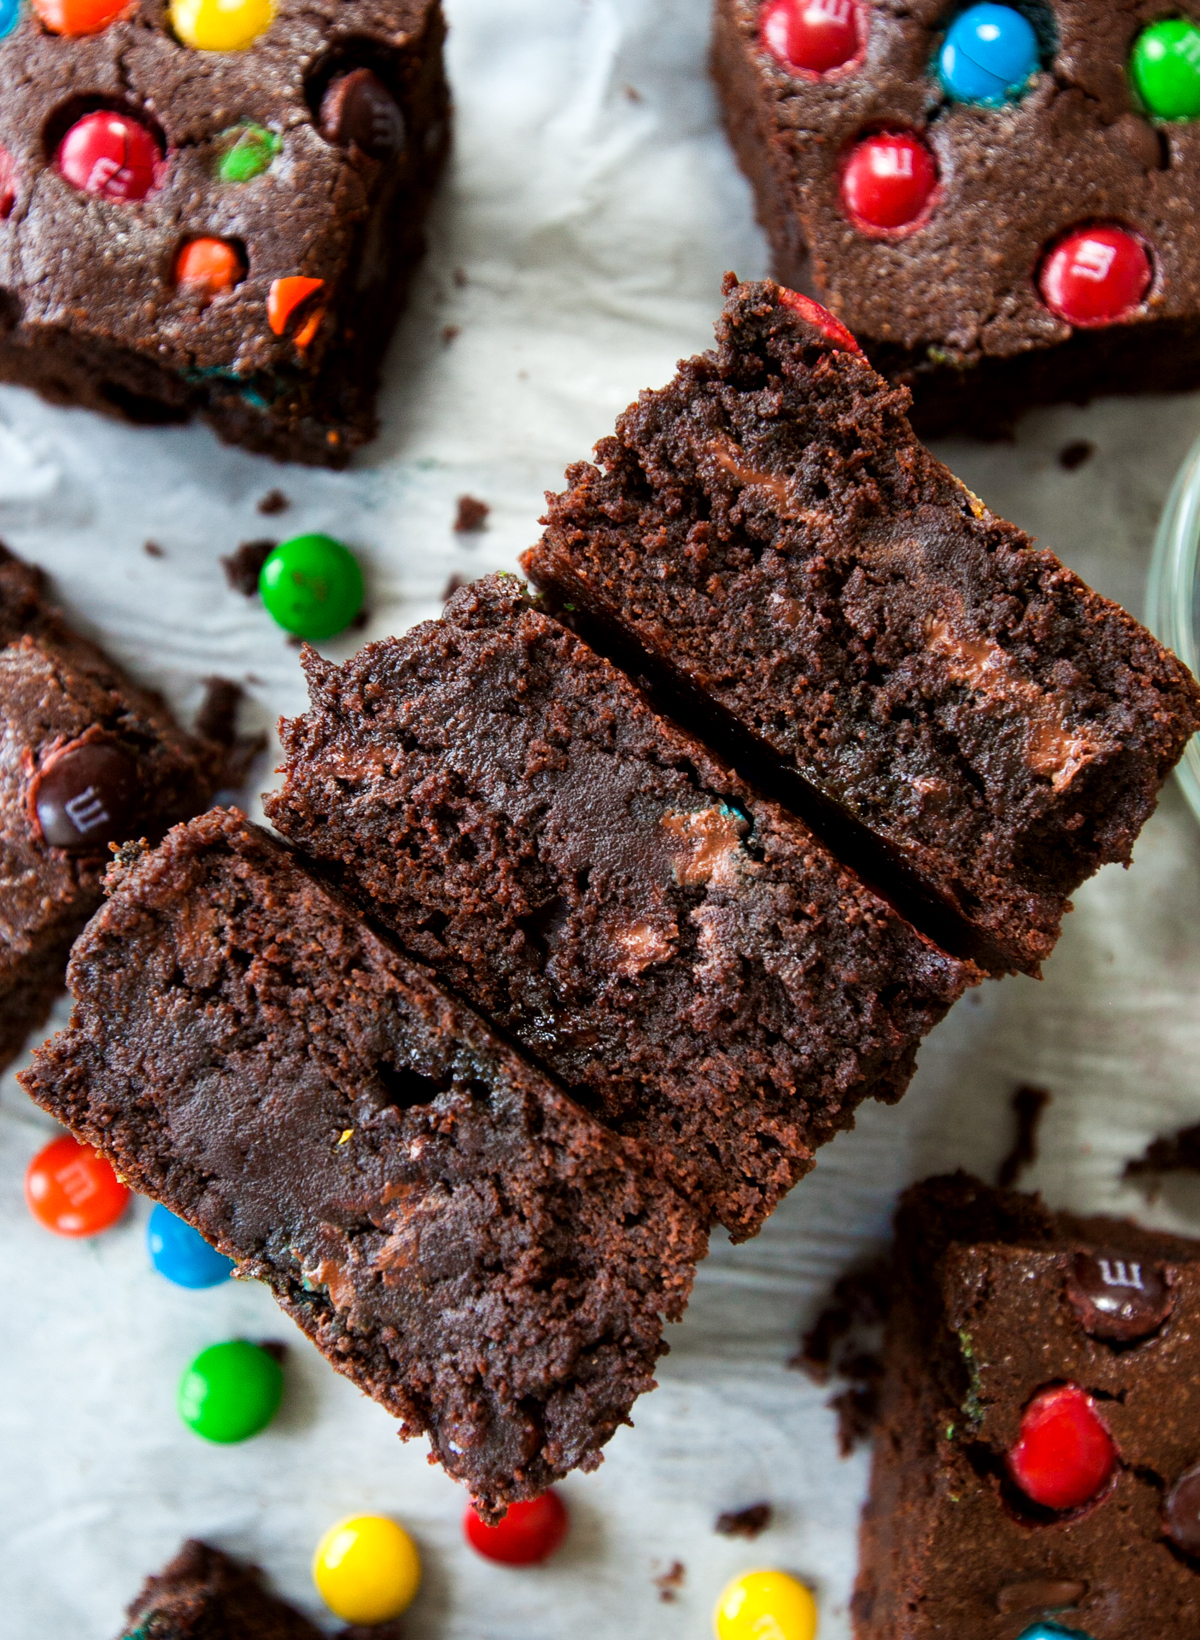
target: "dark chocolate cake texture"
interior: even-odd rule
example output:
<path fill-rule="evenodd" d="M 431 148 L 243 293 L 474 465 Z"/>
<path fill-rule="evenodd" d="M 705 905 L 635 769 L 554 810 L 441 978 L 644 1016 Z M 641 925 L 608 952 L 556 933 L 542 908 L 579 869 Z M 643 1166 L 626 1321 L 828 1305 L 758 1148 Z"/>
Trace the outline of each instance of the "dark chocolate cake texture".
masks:
<path fill-rule="evenodd" d="M 211 741 L 183 733 L 160 698 L 136 686 L 95 645 L 71 629 L 45 598 L 44 576 L 0 546 L 0 881 L 0 1067 L 19 1052 L 28 1034 L 43 1022 L 62 986 L 70 945 L 102 899 L 101 878 L 111 857 L 108 844 L 134 837 L 159 838 L 169 825 L 203 808 L 220 782 L 222 749 Z"/>
<path fill-rule="evenodd" d="M 36 1101 L 111 1161 L 123 1178 L 195 1226 L 248 1276 L 260 1279 L 332 1363 L 401 1420 L 404 1436 L 428 1433 L 436 1460 L 470 1488 L 484 1517 L 495 1519 L 509 1502 L 538 1495 L 572 1467 L 595 1468 L 603 1446 L 652 1382 L 665 1319 L 681 1314 L 706 1237 L 694 1211 L 655 1175 L 646 1146 L 608 1132 L 303 866 L 286 847 L 234 811 L 215 810 L 171 831 L 157 850 L 124 849 L 107 877 L 108 900 L 75 945 L 67 980 L 75 1003 L 70 1026 L 37 1051 L 21 1083 Z"/>
<path fill-rule="evenodd" d="M 566 492 L 551 498 L 546 533 L 522 563 L 562 617 L 652 686 L 655 696 L 764 790 L 806 818 L 840 857 L 886 887 L 904 911 L 947 947 L 995 971 L 1036 971 L 1057 940 L 1070 893 L 1105 862 L 1125 862 L 1167 776 L 1200 722 L 1200 690 L 1185 668 L 1137 622 L 986 507 L 916 440 L 907 417 L 909 394 L 879 377 L 835 318 L 770 281 L 739 286 L 730 274 L 715 350 L 683 362 L 668 387 L 643 393 L 596 449 L 596 463 L 571 467 Z"/>
<path fill-rule="evenodd" d="M 0 42 L 0 379 L 33 387 L 54 402 L 82 405 L 146 424 L 183 421 L 200 412 L 224 439 L 285 459 L 339 466 L 375 431 L 374 398 L 381 360 L 422 245 L 422 221 L 448 142 L 448 98 L 441 61 L 444 26 L 438 0 L 173 0 L 35 0 L 20 7 Z"/>
<path fill-rule="evenodd" d="M 856 1640 L 933 1640 L 934 1636 L 969 1635 L 975 1640 L 1158 1640 L 1200 1633 L 1200 1244 L 1116 1220 L 1051 1214 L 1036 1197 L 996 1190 L 962 1174 L 928 1180 L 906 1193 L 898 1212 L 894 1279 L 870 1495 L 864 1514 L 860 1573 L 853 1604 Z"/>
<path fill-rule="evenodd" d="M 190 1539 L 159 1574 L 149 1577 L 128 1610 L 126 1624 L 117 1640 L 321 1640 L 321 1631 L 287 1603 L 272 1595 L 264 1586 L 259 1569 L 239 1562 L 215 1547 Z"/>
<path fill-rule="evenodd" d="M 851 328 L 878 369 L 914 391 L 914 422 L 924 435 L 1003 431 L 1029 403 L 1081 399 L 1098 392 L 1160 391 L 1200 386 L 1200 236 L 1193 207 L 1200 162 L 1200 26 L 1151 0 L 1016 0 L 1016 5 L 954 5 L 925 0 L 902 6 L 864 0 L 716 0 L 713 65 L 733 146 L 752 185 L 780 279 L 812 294 Z"/>
<path fill-rule="evenodd" d="M 611 1129 L 645 1140 L 668 1176 L 708 1220 L 721 1220 L 738 1239 L 753 1234 L 784 1192 L 812 1165 L 816 1147 L 850 1124 L 863 1097 L 897 1100 L 911 1079 L 918 1042 L 979 973 L 925 939 L 831 856 L 802 823 L 753 791 L 699 742 L 659 717 L 631 681 L 528 599 L 515 576 L 492 576 L 456 593 L 441 620 L 367 646 L 340 667 L 305 649 L 312 710 L 283 726 L 285 787 L 264 801 L 272 822 L 452 987 L 538 1058 Z"/>

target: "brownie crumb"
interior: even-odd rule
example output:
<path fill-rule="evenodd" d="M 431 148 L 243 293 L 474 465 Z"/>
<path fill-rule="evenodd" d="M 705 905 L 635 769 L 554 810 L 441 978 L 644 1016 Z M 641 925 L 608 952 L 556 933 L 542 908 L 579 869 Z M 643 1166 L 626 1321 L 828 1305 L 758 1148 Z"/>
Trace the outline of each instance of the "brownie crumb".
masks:
<path fill-rule="evenodd" d="M 235 791 L 245 783 L 254 760 L 267 746 L 267 735 L 262 732 L 253 735 L 239 736 L 237 732 L 237 717 L 244 690 L 240 683 L 218 676 L 205 679 L 206 692 L 196 717 L 195 732 L 223 749 L 225 754 L 221 764 L 220 787 Z"/>
<path fill-rule="evenodd" d="M 295 649 L 299 649 L 303 644 L 305 640 L 297 634 L 288 634 L 285 639 L 286 646 Z"/>
<path fill-rule="evenodd" d="M 441 602 L 446 603 L 463 587 L 469 584 L 467 578 L 455 572 L 449 578 L 441 595 Z"/>
<path fill-rule="evenodd" d="M 757 1538 L 771 1523 L 773 1511 L 770 1503 L 763 1501 L 736 1511 L 725 1511 L 718 1516 L 714 1529 L 717 1533 L 732 1537 Z"/>
<path fill-rule="evenodd" d="M 644 101 L 642 93 L 636 87 L 631 84 L 626 84 L 623 88 L 623 93 L 628 101 L 635 104 L 639 104 Z"/>
<path fill-rule="evenodd" d="M 148 557 L 160 559 L 166 556 L 165 551 L 159 543 L 153 540 L 145 540 L 143 547 L 143 551 Z"/>
<path fill-rule="evenodd" d="M 356 631 L 361 631 L 367 626 L 371 618 L 371 612 L 364 607 L 358 611 L 350 623 L 349 630 Z"/>
<path fill-rule="evenodd" d="M 1095 451 L 1095 446 L 1091 441 L 1079 440 L 1070 442 L 1060 450 L 1058 457 L 1059 464 L 1068 471 L 1073 471 L 1088 461 Z"/>
<path fill-rule="evenodd" d="M 659 1600 L 665 1603 L 672 1603 L 677 1599 L 679 1590 L 686 1578 L 686 1567 L 681 1561 L 675 1560 L 668 1569 L 653 1580 L 659 1592 Z"/>
<path fill-rule="evenodd" d="M 1015 1184 L 1022 1170 L 1037 1160 L 1037 1136 L 1042 1115 L 1051 1098 L 1049 1091 L 1022 1084 L 1012 1096 L 1012 1106 L 1016 1120 L 1016 1132 L 1012 1148 L 1000 1165 L 997 1182 L 1000 1188 L 1008 1188 Z"/>
<path fill-rule="evenodd" d="M 260 573 L 267 558 L 277 545 L 275 540 L 257 539 L 241 542 L 235 553 L 220 559 L 230 588 L 251 598 L 257 594 Z"/>
<path fill-rule="evenodd" d="M 1127 1162 L 1123 1177 L 1130 1178 L 1140 1176 L 1176 1172 L 1200 1172 L 1200 1123 L 1179 1130 L 1173 1135 L 1162 1137 L 1152 1141 L 1142 1156 Z"/>
<path fill-rule="evenodd" d="M 454 267 L 452 277 L 455 287 L 461 289 L 466 287 L 468 282 L 468 278 L 465 270 L 460 267 Z"/>
<path fill-rule="evenodd" d="M 288 1354 L 288 1345 L 280 1340 L 270 1339 L 258 1340 L 258 1347 L 278 1364 L 283 1366 Z"/>
<path fill-rule="evenodd" d="M 445 325 L 441 332 L 441 339 L 444 347 L 449 347 L 458 337 L 461 333 L 461 327 L 457 325 Z"/>
<path fill-rule="evenodd" d="M 290 499 L 281 489 L 273 488 L 257 502 L 257 510 L 260 515 L 267 516 L 274 516 L 288 509 L 291 504 Z"/>
<path fill-rule="evenodd" d="M 491 509 L 489 505 L 468 494 L 458 497 L 456 518 L 453 527 L 456 532 L 463 533 L 480 531 L 484 528 Z"/>
<path fill-rule="evenodd" d="M 890 1260 L 885 1256 L 857 1270 L 849 1271 L 835 1283 L 829 1304 L 821 1311 L 813 1328 L 803 1335 L 801 1350 L 787 1364 L 804 1372 L 816 1384 L 825 1385 L 834 1375 L 848 1385 L 826 1403 L 837 1414 L 839 1452 L 845 1458 L 871 1434 L 878 1416 L 880 1383 L 883 1375 L 881 1357 L 883 1325 L 890 1309 L 893 1274 Z"/>

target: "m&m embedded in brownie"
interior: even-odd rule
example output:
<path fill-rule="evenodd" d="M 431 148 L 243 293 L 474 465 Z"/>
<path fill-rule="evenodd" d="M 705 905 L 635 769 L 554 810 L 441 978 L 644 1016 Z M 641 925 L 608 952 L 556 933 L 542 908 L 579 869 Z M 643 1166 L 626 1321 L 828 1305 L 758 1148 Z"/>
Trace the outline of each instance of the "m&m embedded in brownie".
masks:
<path fill-rule="evenodd" d="M 1200 247 L 1193 207 L 1200 165 L 1200 21 L 1156 4 L 1058 0 L 971 4 L 926 0 L 899 7 L 870 0 L 717 0 L 713 63 L 733 144 L 753 186 L 779 278 L 816 296 L 853 331 L 878 369 L 914 390 L 914 423 L 923 434 L 1003 431 L 1026 405 L 1112 392 L 1157 391 L 1200 386 Z"/>
<path fill-rule="evenodd" d="M 0 8 L 0 379 L 33 387 L 49 398 L 156 425 L 201 413 L 224 439 L 285 459 L 340 466 L 375 429 L 373 402 L 382 357 L 422 244 L 422 220 L 447 146 L 448 98 L 440 60 L 444 26 L 436 0 L 17 0 Z"/>
<path fill-rule="evenodd" d="M 664 1319 L 681 1315 L 706 1238 L 696 1213 L 658 1176 L 649 1147 L 608 1132 L 418 965 L 403 956 L 284 845 L 233 810 L 215 810 L 171 831 L 156 850 L 123 849 L 106 882 L 108 899 L 75 944 L 67 979 L 74 1003 L 70 1026 L 38 1049 L 21 1083 L 38 1103 L 109 1159 L 133 1188 L 162 1202 L 270 1290 L 333 1365 L 402 1421 L 402 1435 L 428 1434 L 438 1462 L 472 1489 L 482 1514 L 493 1519 L 510 1502 L 536 1496 L 573 1467 L 592 1469 L 639 1394 L 653 1387 Z"/>
<path fill-rule="evenodd" d="M 770 282 L 738 285 L 731 274 L 715 350 L 683 362 L 668 387 L 643 393 L 596 449 L 597 463 L 571 467 L 566 492 L 551 498 L 546 533 L 522 563 L 567 619 L 650 680 L 663 699 L 768 791 L 810 819 L 833 850 L 887 886 L 918 924 L 992 969 L 1034 972 L 1056 942 L 1070 893 L 1106 861 L 1125 861 L 1166 777 L 1200 722 L 1200 690 L 1185 668 L 1138 623 L 986 507 L 917 441 L 906 415 L 910 395 L 877 375 L 840 323 L 810 300 Z"/>
<path fill-rule="evenodd" d="M 813 1165 L 815 1148 L 849 1125 L 862 1098 L 898 1099 L 911 1079 L 920 1040 L 979 973 L 927 940 L 834 858 L 803 823 L 750 788 L 702 744 L 658 715 L 628 678 L 530 600 L 515 576 L 491 576 L 456 593 L 441 620 L 368 646 L 339 667 L 305 651 L 312 710 L 283 726 L 285 788 L 264 800 L 269 818 L 450 985 L 545 1063 L 607 1126 L 646 1141 L 666 1173 L 708 1220 L 721 1220 L 738 1239 L 753 1234 L 784 1192 Z"/>
<path fill-rule="evenodd" d="M 1200 1633 L 1200 1244 L 1117 1220 L 1051 1214 L 1036 1197 L 994 1190 L 960 1173 L 927 1181 L 907 1192 L 897 1215 L 894 1281 L 870 1494 L 863 1520 L 861 1568 L 853 1604 L 856 1640 L 925 1640 L 959 1634 L 982 1640 L 1146 1640 Z"/>

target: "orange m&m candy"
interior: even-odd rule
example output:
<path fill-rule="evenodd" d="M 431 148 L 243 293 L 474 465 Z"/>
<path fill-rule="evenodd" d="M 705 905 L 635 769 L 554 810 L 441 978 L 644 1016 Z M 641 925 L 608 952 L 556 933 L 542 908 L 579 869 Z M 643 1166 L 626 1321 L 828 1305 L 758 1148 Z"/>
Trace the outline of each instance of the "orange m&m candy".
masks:
<path fill-rule="evenodd" d="M 244 276 L 245 270 L 242 256 L 236 246 L 224 240 L 211 237 L 201 237 L 190 241 L 183 246 L 177 257 L 174 270 L 174 280 L 177 287 L 185 292 L 211 298 L 233 289 Z"/>
<path fill-rule="evenodd" d="M 65 1134 L 42 1149 L 29 1164 L 25 1180 L 25 1198 L 30 1211 L 47 1228 L 63 1236 L 80 1237 L 93 1235 L 113 1225 L 124 1211 L 131 1193 L 118 1179 L 110 1163 L 91 1148 Z"/>
<path fill-rule="evenodd" d="M 130 0 L 33 0 L 34 9 L 42 23 L 50 32 L 69 37 L 100 33 L 129 8 Z"/>

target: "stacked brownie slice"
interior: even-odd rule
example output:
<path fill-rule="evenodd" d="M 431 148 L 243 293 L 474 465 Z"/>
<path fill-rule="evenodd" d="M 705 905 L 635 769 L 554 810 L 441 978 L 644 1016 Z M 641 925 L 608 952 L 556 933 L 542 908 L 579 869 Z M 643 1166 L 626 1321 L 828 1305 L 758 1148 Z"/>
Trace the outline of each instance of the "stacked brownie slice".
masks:
<path fill-rule="evenodd" d="M 258 1568 L 240 1563 L 217 1548 L 196 1540 L 189 1540 L 159 1574 L 149 1577 L 129 1607 L 127 1621 L 118 1640 L 321 1640 L 321 1631 L 294 1608 L 267 1591 Z"/>

